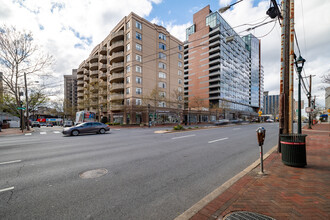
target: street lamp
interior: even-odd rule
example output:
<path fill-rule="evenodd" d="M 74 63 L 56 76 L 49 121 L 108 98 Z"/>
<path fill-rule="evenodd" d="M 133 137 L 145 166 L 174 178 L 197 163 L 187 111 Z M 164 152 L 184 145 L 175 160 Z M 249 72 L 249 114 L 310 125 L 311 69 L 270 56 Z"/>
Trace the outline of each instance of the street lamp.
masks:
<path fill-rule="evenodd" d="M 301 134 L 302 131 L 301 126 L 301 72 L 303 68 L 304 64 L 306 60 L 301 57 L 301 55 L 299 55 L 298 60 L 295 61 L 296 67 L 297 67 L 298 77 L 299 78 L 298 81 L 298 132 L 296 133 Z"/>
<path fill-rule="evenodd" d="M 244 0 L 240 0 L 232 4 L 226 6 L 219 9 L 219 13 L 223 13 L 229 9 L 232 7 L 230 6 L 232 6 Z"/>

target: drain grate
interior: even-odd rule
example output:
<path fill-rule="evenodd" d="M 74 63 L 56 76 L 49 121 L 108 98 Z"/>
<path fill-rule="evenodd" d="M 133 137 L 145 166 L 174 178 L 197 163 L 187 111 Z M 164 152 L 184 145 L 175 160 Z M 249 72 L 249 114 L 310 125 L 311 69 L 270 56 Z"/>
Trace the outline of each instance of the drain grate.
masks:
<path fill-rule="evenodd" d="M 245 211 L 238 211 L 229 214 L 224 217 L 224 220 L 275 220 L 275 219 L 268 216 L 257 213 Z"/>
<path fill-rule="evenodd" d="M 97 169 L 86 171 L 82 173 L 79 174 L 79 177 L 83 179 L 88 179 L 100 177 L 107 174 L 108 172 L 108 170 L 103 168 L 104 169 Z"/>

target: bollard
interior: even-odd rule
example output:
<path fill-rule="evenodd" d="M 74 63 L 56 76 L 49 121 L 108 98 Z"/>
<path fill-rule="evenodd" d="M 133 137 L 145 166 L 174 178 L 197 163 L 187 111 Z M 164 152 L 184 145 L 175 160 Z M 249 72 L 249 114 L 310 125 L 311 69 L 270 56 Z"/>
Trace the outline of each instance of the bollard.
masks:
<path fill-rule="evenodd" d="M 260 169 L 261 174 L 265 173 L 263 171 L 263 146 L 265 138 L 266 130 L 265 131 L 264 127 L 260 127 L 255 131 L 257 132 L 257 136 L 258 142 L 260 149 L 260 167 L 261 171 Z"/>

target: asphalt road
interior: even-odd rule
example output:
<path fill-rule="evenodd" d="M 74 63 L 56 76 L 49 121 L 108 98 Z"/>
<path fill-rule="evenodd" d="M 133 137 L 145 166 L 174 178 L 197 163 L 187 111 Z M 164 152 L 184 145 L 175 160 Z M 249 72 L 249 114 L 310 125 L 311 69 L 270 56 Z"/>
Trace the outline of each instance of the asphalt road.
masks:
<path fill-rule="evenodd" d="M 0 219 L 173 219 L 189 208 L 209 193 L 244 169 L 259 157 L 259 149 L 256 142 L 256 128 L 262 125 L 267 129 L 264 153 L 277 144 L 278 123 L 231 126 L 166 134 L 154 134 L 155 128 L 144 128 L 112 130 L 108 133 L 103 135 L 87 135 L 75 137 L 64 137 L 60 132 L 61 128 L 42 128 L 29 135 L 6 137 L 0 137 Z M 102 168 L 109 170 L 107 174 L 97 178 L 83 179 L 79 176 L 82 172 Z"/>

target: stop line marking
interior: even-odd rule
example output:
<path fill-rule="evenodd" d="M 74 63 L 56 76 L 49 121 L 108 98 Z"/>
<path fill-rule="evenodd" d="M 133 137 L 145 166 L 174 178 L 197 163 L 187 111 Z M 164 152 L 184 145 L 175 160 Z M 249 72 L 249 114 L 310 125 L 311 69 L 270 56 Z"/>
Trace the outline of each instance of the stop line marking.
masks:
<path fill-rule="evenodd" d="M 14 189 L 14 187 L 10 187 L 8 188 L 0 189 L 0 194 L 2 192 L 9 191 Z"/>

